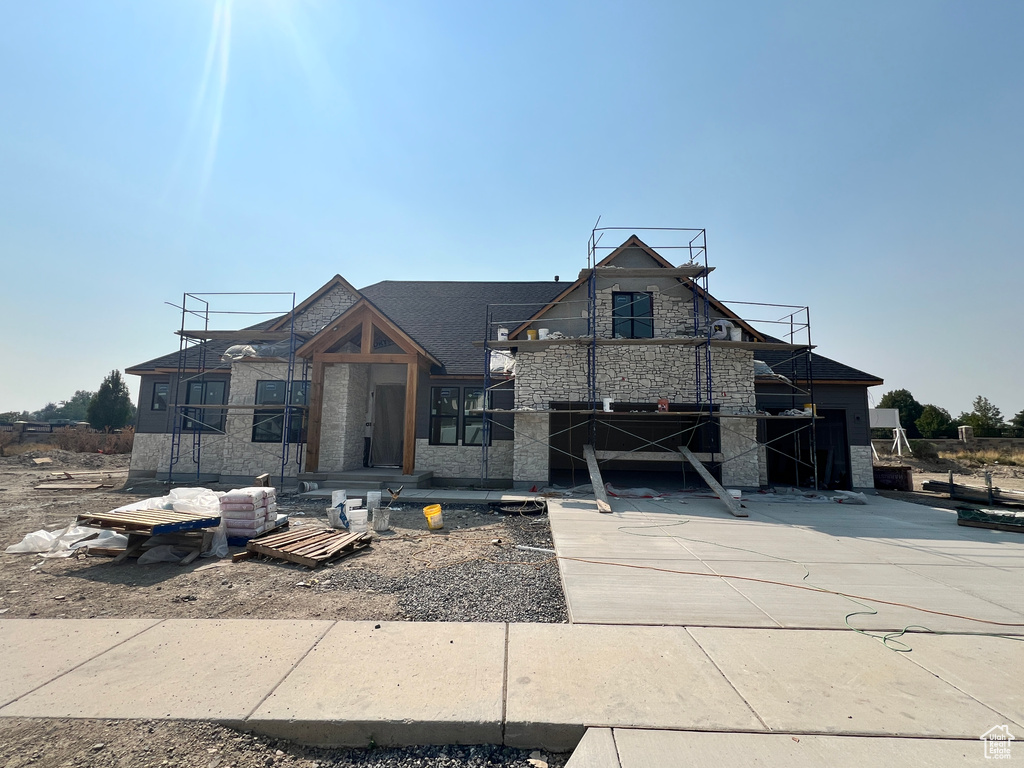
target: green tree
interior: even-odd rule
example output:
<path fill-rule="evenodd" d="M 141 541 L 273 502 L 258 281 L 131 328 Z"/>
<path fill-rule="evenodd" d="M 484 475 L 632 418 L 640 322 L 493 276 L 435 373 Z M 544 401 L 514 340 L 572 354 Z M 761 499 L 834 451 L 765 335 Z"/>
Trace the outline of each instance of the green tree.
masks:
<path fill-rule="evenodd" d="M 128 389 L 118 370 L 113 370 L 104 380 L 88 406 L 87 419 L 92 427 L 99 430 L 108 429 L 119 429 L 129 424 L 132 418 L 133 407 Z"/>
<path fill-rule="evenodd" d="M 948 411 L 940 407 L 930 404 L 923 406 L 922 414 L 915 423 L 916 427 L 924 438 L 956 437 L 957 426 Z"/>
<path fill-rule="evenodd" d="M 879 401 L 878 408 L 894 408 L 899 410 L 900 423 L 907 432 L 909 438 L 918 438 L 922 436 L 918 429 L 916 423 L 923 413 L 923 407 L 907 389 L 899 389 L 885 393 Z"/>
<path fill-rule="evenodd" d="M 0 413 L 0 423 L 11 423 L 17 421 L 28 421 L 32 419 L 32 414 L 26 411 L 19 412 L 13 411 Z"/>
<path fill-rule="evenodd" d="M 1024 429 L 1024 410 L 1022 410 L 1010 419 L 1009 423 L 1015 427 L 1019 428 Z"/>
<path fill-rule="evenodd" d="M 972 403 L 973 410 L 969 413 L 962 413 L 959 419 L 963 424 L 973 427 L 976 435 L 980 436 L 997 431 L 1003 426 L 1003 420 L 1000 409 L 983 396 L 979 395 Z"/>
<path fill-rule="evenodd" d="M 96 393 L 83 390 L 77 390 L 71 398 L 64 402 L 59 409 L 59 414 L 56 418 L 74 421 L 86 421 L 88 416 L 88 407 Z"/>

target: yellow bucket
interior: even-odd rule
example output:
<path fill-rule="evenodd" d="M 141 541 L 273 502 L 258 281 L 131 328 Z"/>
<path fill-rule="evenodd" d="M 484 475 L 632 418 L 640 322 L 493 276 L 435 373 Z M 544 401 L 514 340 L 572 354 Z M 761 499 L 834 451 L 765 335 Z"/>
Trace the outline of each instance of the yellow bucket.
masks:
<path fill-rule="evenodd" d="M 538 340 L 538 330 L 527 330 L 527 340 Z"/>
<path fill-rule="evenodd" d="M 429 529 L 434 530 L 443 528 L 442 510 L 440 505 L 435 504 L 423 508 L 423 510 L 427 523 Z"/>

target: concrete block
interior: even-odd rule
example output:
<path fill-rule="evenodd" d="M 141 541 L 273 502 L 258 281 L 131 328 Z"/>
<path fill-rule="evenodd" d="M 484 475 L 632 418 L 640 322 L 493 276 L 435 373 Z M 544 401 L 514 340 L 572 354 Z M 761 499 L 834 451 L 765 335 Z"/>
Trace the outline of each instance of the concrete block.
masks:
<path fill-rule="evenodd" d="M 772 730 L 808 733 L 912 736 L 954 738 L 976 738 L 997 723 L 998 714 L 875 639 L 854 632 L 739 629 L 692 627 L 688 630 L 764 723 Z"/>
<path fill-rule="evenodd" d="M 501 743 L 506 625 L 478 623 L 346 622 L 337 624 L 246 722 L 248 730 L 313 745 L 340 746 Z"/>
<path fill-rule="evenodd" d="M 201 719 L 240 722 L 267 696 L 332 625 L 328 621 L 166 620 L 91 660 L 0 710 L 0 715 L 26 717 Z"/>
<path fill-rule="evenodd" d="M 628 727 L 760 730 L 764 727 L 684 629 L 669 627 L 629 627 L 513 624 L 509 626 L 508 667 L 505 743 L 512 746 L 542 748 L 559 751 L 577 746 L 588 727 L 624 726 Z"/>
<path fill-rule="evenodd" d="M 0 706 L 4 705 L 122 643 L 159 623 L 155 620 L 94 619 L 90 620 L 8 619 L 0 622 L 0 645 L 3 649 L 5 672 L 0 678 Z"/>

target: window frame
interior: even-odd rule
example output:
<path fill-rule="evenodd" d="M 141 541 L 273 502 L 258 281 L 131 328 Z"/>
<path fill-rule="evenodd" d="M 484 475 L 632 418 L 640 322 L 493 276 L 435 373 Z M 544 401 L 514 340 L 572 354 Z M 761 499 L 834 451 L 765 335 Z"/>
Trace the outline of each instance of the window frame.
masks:
<path fill-rule="evenodd" d="M 460 417 L 462 405 L 462 386 L 432 386 L 430 390 L 430 402 L 428 440 L 428 445 L 449 446 L 458 446 L 460 435 Z M 450 404 L 452 395 L 443 395 L 442 392 L 454 392 L 454 407 L 451 412 L 437 413 L 443 398 L 447 398 Z M 452 442 L 444 442 L 441 438 L 445 423 L 454 420 L 454 435 Z"/>
<path fill-rule="evenodd" d="M 654 301 L 653 293 L 648 291 L 612 291 L 612 338 L 643 339 L 654 338 L 654 313 L 653 309 Z M 617 308 L 615 299 L 620 296 L 631 296 L 627 305 L 630 309 L 630 315 L 626 316 L 616 315 Z M 647 297 L 649 315 L 637 315 L 635 307 L 638 295 Z M 637 335 L 637 325 L 642 323 L 649 333 L 644 335 Z M 628 323 L 629 331 L 628 335 L 618 331 L 621 323 Z"/>
<path fill-rule="evenodd" d="M 493 407 L 493 392 L 486 391 L 484 386 L 468 386 L 463 388 L 463 402 L 462 417 L 463 421 L 460 432 L 463 446 L 483 446 L 483 439 L 484 415 L 469 415 L 469 409 L 470 393 L 480 392 L 482 398 L 486 393 L 486 408 L 489 412 Z M 469 426 L 479 424 L 481 437 L 479 441 L 471 441 L 466 437 Z M 487 445 L 490 446 L 493 442 L 493 429 L 487 430 L 488 440 Z M 492 416 L 488 412 L 487 421 L 493 425 Z"/>
<path fill-rule="evenodd" d="M 189 409 L 188 405 L 226 405 L 228 386 L 228 382 L 221 380 L 200 380 L 186 382 L 186 405 L 183 415 L 183 429 L 190 431 L 212 431 L 224 434 L 226 423 L 226 410 L 219 410 L 204 408 Z M 219 386 L 221 391 L 219 402 L 210 402 L 210 395 L 211 385 Z M 200 394 L 198 403 L 193 402 L 193 393 L 197 387 Z"/>
<path fill-rule="evenodd" d="M 169 382 L 154 382 L 151 395 L 150 410 L 156 412 L 166 412 L 169 407 Z M 158 405 L 158 399 L 157 394 L 160 388 L 163 388 L 163 400 L 162 405 Z"/>
<path fill-rule="evenodd" d="M 278 379 L 261 379 L 256 382 L 254 401 L 255 408 L 253 412 L 251 438 L 251 443 L 280 444 L 284 441 L 286 432 L 288 444 L 306 443 L 308 428 L 307 408 L 310 386 L 310 380 L 292 380 L 291 401 L 286 407 L 259 409 L 260 405 L 283 406 L 284 402 L 261 402 L 261 390 L 265 392 L 268 384 L 280 384 L 284 393 L 288 390 L 287 381 Z"/>

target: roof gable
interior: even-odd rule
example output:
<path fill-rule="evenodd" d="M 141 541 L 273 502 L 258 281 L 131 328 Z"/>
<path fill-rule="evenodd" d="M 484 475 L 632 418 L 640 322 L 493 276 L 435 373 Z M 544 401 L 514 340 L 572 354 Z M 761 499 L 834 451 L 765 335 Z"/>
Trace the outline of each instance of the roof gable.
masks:
<path fill-rule="evenodd" d="M 290 318 L 294 316 L 295 331 L 317 333 L 333 320 L 339 317 L 359 301 L 362 297 L 359 291 L 340 275 L 336 274 L 333 278 L 295 307 L 292 313 L 284 315 L 271 325 L 270 330 L 287 330 Z"/>

